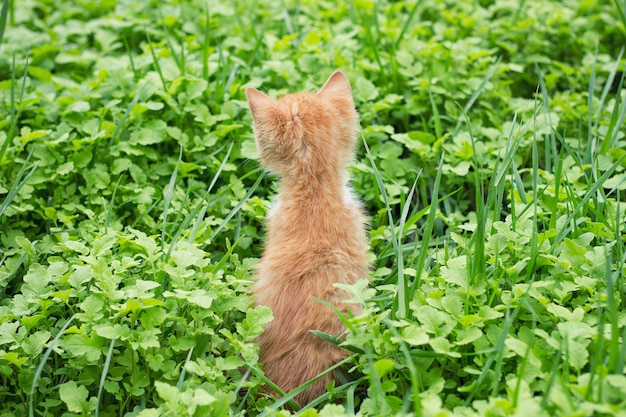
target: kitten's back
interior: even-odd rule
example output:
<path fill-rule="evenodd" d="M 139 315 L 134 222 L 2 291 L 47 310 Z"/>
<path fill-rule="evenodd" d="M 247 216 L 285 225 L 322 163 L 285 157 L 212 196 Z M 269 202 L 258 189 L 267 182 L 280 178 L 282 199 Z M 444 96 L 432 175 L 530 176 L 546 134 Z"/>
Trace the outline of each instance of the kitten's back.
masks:
<path fill-rule="evenodd" d="M 324 371 L 348 355 L 344 350 L 312 334 L 309 330 L 319 330 L 338 338 L 345 329 L 333 310 L 317 300 L 323 300 L 344 313 L 358 314 L 359 306 L 343 303 L 348 295 L 334 287 L 335 283 L 351 284 L 368 276 L 367 245 L 362 210 L 349 189 L 345 169 L 351 158 L 356 138 L 357 117 L 348 81 L 342 73 L 336 71 L 319 92 L 292 94 L 275 101 L 254 89 L 247 90 L 248 98 L 254 121 L 255 138 L 262 162 L 265 166 L 281 175 L 281 190 L 278 197 L 278 206 L 267 219 L 266 251 L 259 263 L 254 291 L 256 303 L 270 307 L 275 317 L 259 338 L 260 358 L 266 375 L 282 389 L 288 392 Z M 333 375 L 328 374 L 312 385 L 295 399 L 303 405 L 322 394 Z"/>

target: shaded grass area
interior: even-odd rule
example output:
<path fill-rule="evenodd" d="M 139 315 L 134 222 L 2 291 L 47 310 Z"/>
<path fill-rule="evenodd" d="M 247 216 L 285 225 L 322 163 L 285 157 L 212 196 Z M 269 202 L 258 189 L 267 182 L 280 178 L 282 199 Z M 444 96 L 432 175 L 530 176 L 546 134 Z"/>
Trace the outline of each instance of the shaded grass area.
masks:
<path fill-rule="evenodd" d="M 1 415 L 282 415 L 297 391 L 276 399 L 266 395 L 255 339 L 272 316 L 266 308 L 253 308 L 248 292 L 255 263 L 262 250 L 263 220 L 275 191 L 274 180 L 259 169 L 243 91 L 246 86 L 261 87 L 272 95 L 317 87 L 336 67 L 348 74 L 361 118 L 362 144 L 351 167 L 352 181 L 370 216 L 372 280 L 345 289 L 366 306 L 359 317 L 342 317 L 348 330 L 345 341 L 317 335 L 347 348 L 353 356 L 336 367 L 344 375 L 322 397 L 298 411 L 305 415 L 413 415 L 417 416 L 558 415 L 623 415 L 626 404 L 624 300 L 626 166 L 624 74 L 625 7 L 622 1 L 437 1 L 263 2 L 223 1 L 64 3 L 4 0 L 0 14 L 0 404 Z"/>

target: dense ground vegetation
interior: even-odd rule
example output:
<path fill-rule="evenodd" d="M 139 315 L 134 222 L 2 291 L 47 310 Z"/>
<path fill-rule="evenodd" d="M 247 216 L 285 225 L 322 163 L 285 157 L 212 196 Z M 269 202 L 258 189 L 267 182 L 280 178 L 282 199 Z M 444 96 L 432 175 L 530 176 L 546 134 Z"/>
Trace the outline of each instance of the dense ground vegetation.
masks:
<path fill-rule="evenodd" d="M 259 170 L 243 88 L 253 85 L 273 95 L 318 87 L 334 69 L 341 68 L 352 82 L 363 134 L 350 174 L 370 217 L 372 279 L 349 289 L 366 307 L 361 316 L 349 318 L 345 346 L 354 354 L 343 366 L 347 378 L 328 388 L 328 394 L 301 411 L 303 415 L 528 416 L 626 416 L 626 285 L 626 139 L 624 135 L 626 4 L 623 0 L 388 0 L 314 1 L 177 0 L 163 1 L 115 0 L 90 1 L 4 0 L 0 22 L 0 416 L 202 416 L 287 414 L 285 402 L 262 393 L 264 380 L 254 340 L 272 316 L 266 308 L 253 308 L 248 292 L 254 265 L 262 250 L 263 220 L 275 191 L 275 179 Z"/>

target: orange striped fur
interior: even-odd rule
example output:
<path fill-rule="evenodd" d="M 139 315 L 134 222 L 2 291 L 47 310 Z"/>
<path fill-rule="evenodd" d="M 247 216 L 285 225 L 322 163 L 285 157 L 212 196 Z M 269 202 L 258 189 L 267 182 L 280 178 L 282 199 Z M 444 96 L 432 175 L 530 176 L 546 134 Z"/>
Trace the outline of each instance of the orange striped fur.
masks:
<path fill-rule="evenodd" d="M 275 317 L 259 338 L 260 358 L 266 376 L 287 393 L 348 356 L 343 349 L 312 334 L 309 330 L 317 330 L 339 337 L 346 330 L 334 311 L 314 298 L 325 300 L 344 312 L 359 313 L 359 305 L 344 303 L 348 295 L 334 287 L 334 283 L 351 284 L 368 277 L 367 245 L 364 216 L 359 202 L 353 197 L 347 181 L 346 166 L 351 160 L 357 136 L 358 115 L 355 108 L 348 79 L 337 70 L 317 93 L 295 93 L 275 100 L 253 88 L 247 89 L 248 102 L 253 116 L 255 139 L 262 163 L 268 169 L 280 175 L 280 194 L 267 219 L 267 231 L 264 254 L 258 266 L 254 291 L 256 303 L 270 307 Z M 295 398 L 303 406 L 323 393 L 333 374 L 328 374 Z"/>

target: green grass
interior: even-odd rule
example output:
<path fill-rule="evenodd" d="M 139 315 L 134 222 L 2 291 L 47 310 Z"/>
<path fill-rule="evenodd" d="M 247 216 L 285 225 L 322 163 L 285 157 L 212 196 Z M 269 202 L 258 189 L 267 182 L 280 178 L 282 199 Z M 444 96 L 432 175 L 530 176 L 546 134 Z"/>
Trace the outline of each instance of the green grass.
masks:
<path fill-rule="evenodd" d="M 460 1 L 430 0 L 323 2 L 200 1 L 162 2 L 52 2 L 40 0 L 3 1 L 0 16 L 0 416 L 79 415 L 114 416 L 371 415 L 456 416 L 624 416 L 626 392 L 625 360 L 626 184 L 625 4 L 622 0 L 580 1 Z M 269 309 L 254 306 L 249 292 L 256 262 L 263 250 L 263 221 L 276 192 L 275 179 L 259 168 L 244 91 L 250 85 L 274 95 L 296 90 L 314 90 L 338 67 L 349 77 L 360 117 L 361 137 L 350 171 L 354 188 L 368 212 L 372 267 L 370 281 L 343 288 L 365 307 L 358 317 L 342 317 L 348 330 L 344 341 L 316 332 L 330 343 L 341 343 L 352 355 L 335 368 L 343 375 L 320 398 L 299 409 L 292 400 L 298 391 L 274 399 L 262 389 L 273 384 L 264 376 L 254 341 L 272 317 Z"/>

